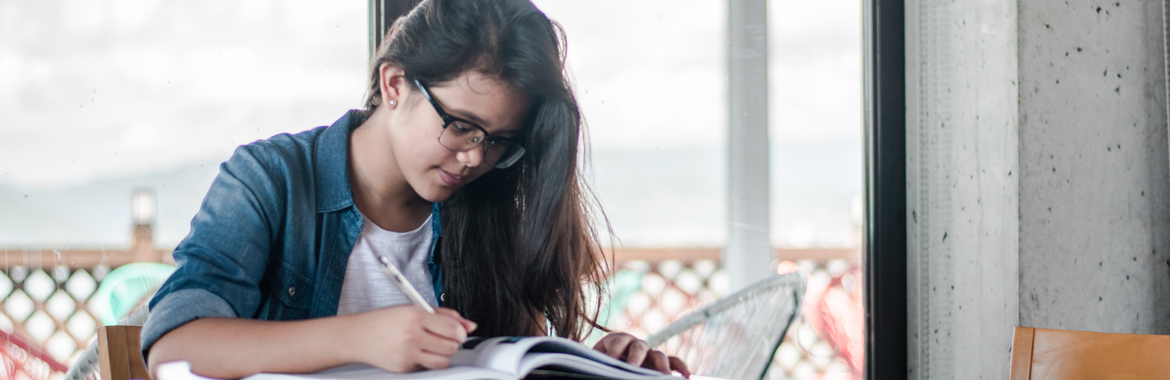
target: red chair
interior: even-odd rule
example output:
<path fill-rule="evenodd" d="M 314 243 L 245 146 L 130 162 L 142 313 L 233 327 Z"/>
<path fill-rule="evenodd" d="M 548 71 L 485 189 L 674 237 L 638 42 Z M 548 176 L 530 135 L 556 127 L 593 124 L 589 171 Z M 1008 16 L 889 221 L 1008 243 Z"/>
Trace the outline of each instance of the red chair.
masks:
<path fill-rule="evenodd" d="M 36 380 L 52 378 L 54 373 L 63 373 L 67 371 L 67 367 L 53 358 L 44 350 L 36 344 L 16 334 L 0 331 L 0 378 L 9 379 L 27 379 Z"/>

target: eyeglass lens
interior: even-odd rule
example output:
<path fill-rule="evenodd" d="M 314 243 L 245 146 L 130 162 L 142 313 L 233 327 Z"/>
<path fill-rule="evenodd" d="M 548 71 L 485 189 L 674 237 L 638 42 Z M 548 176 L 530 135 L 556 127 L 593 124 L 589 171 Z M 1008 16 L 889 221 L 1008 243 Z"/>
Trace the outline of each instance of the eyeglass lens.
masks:
<path fill-rule="evenodd" d="M 484 141 L 484 132 L 480 129 L 454 120 L 440 134 L 439 141 L 445 148 L 457 151 L 466 151 L 476 147 L 482 143 L 485 147 L 484 158 L 486 163 L 499 167 L 507 167 L 523 152 L 518 145 L 505 141 L 496 140 Z"/>

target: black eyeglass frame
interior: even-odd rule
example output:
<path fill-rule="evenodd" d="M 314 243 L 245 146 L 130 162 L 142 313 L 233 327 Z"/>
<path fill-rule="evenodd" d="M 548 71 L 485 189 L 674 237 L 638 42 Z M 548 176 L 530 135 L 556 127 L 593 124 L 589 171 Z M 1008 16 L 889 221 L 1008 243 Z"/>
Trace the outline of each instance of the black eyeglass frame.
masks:
<path fill-rule="evenodd" d="M 522 157 L 525 152 L 525 148 L 519 144 L 504 137 L 492 136 L 483 128 L 475 123 L 451 115 L 444 110 L 431 94 L 428 88 L 417 78 L 411 77 L 411 79 L 420 90 L 423 95 L 430 103 L 441 118 L 443 122 L 442 126 L 444 131 L 453 123 L 457 121 L 478 129 L 483 135 L 483 139 L 474 143 L 472 146 L 462 151 L 467 151 L 475 148 L 483 143 L 484 160 L 486 161 L 488 157 L 488 152 L 493 145 L 501 143 L 513 146 L 517 150 L 514 156 L 505 159 L 501 159 L 497 162 L 491 164 L 494 168 L 501 169 L 507 168 L 511 166 Z M 439 139 L 440 145 L 447 149 L 458 152 L 459 150 L 453 149 L 442 144 L 442 133 L 440 133 Z"/>

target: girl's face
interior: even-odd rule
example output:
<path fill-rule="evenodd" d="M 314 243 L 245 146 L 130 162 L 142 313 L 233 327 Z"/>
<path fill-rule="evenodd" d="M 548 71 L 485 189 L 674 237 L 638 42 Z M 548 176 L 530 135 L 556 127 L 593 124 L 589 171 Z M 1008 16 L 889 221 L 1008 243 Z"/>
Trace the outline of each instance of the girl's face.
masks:
<path fill-rule="evenodd" d="M 443 120 L 436 109 L 419 90 L 410 90 L 408 77 L 389 81 L 401 89 L 404 84 L 406 91 L 398 91 L 397 107 L 392 111 L 402 114 L 389 127 L 393 154 L 404 179 L 421 198 L 434 203 L 444 200 L 460 187 L 476 179 L 492 169 L 492 165 L 484 161 L 483 143 L 465 151 L 456 152 L 441 145 L 438 138 L 444 131 Z M 514 138 L 520 130 L 531 103 L 527 97 L 496 78 L 472 71 L 466 73 L 447 83 L 424 83 L 441 109 L 455 118 L 472 122 L 483 128 L 492 137 Z"/>

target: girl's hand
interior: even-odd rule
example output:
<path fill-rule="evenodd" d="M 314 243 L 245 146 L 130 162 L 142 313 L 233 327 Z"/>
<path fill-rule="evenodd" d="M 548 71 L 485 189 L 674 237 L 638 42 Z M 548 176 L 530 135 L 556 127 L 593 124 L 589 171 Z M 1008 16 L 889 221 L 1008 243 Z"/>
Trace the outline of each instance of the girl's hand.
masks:
<path fill-rule="evenodd" d="M 346 344 L 353 358 L 392 372 L 407 372 L 425 369 L 439 369 L 448 367 L 452 355 L 456 353 L 469 334 L 477 328 L 475 323 L 461 317 L 455 310 L 447 308 L 436 308 L 436 314 L 431 314 L 414 305 L 398 305 L 353 315 L 352 323 L 344 327 L 348 331 Z"/>
<path fill-rule="evenodd" d="M 615 358 L 633 365 L 656 370 L 668 375 L 673 371 L 677 371 L 689 379 L 690 373 L 683 361 L 676 357 L 666 355 L 660 351 L 652 349 L 646 342 L 626 333 L 613 333 L 604 337 L 595 345 L 594 349 Z"/>

